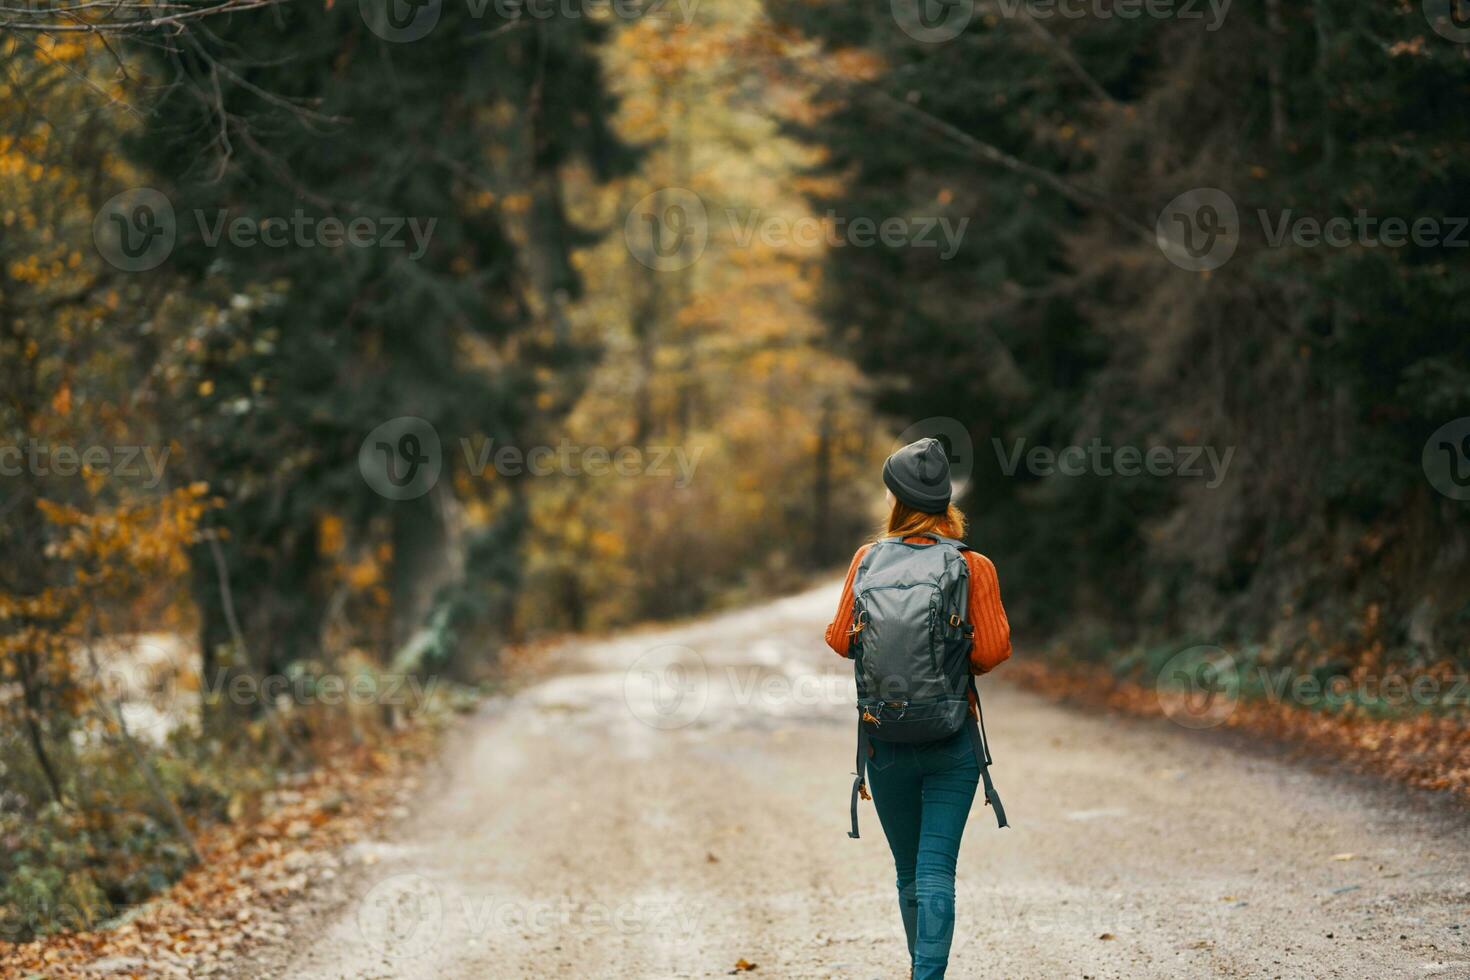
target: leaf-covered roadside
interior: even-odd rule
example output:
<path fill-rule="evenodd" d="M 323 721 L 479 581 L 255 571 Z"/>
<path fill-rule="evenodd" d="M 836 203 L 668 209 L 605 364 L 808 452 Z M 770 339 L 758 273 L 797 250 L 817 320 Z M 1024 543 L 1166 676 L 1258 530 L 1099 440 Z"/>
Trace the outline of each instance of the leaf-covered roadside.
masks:
<path fill-rule="evenodd" d="M 1243 697 L 1236 701 L 1219 725 L 1259 738 L 1273 740 L 1341 761 L 1347 768 L 1379 775 L 1424 789 L 1449 792 L 1470 802 L 1470 730 L 1462 714 L 1419 711 L 1389 716 L 1374 715 L 1351 703 L 1334 710 L 1312 710 L 1293 703 L 1259 697 Z M 1021 659 L 1006 666 L 1006 677 L 1055 701 L 1105 709 L 1142 717 L 1164 717 L 1166 712 L 1157 687 L 1098 665 L 1073 660 L 1052 658 L 1039 661 Z"/>
<path fill-rule="evenodd" d="M 0 978 L 109 976 L 150 977 L 202 977 L 227 973 L 257 946 L 286 935 L 289 911 L 310 889 L 344 870 L 343 848 L 370 835 L 399 815 L 422 778 L 422 762 L 430 756 L 436 739 L 432 728 L 415 725 L 372 746 L 366 745 L 335 755 L 332 764 L 295 776 L 259 799 L 259 817 L 250 820 L 250 806 L 238 821 L 214 826 L 197 837 L 204 861 L 160 896 L 113 920 L 114 928 L 59 933 L 27 943 L 0 942 Z"/>

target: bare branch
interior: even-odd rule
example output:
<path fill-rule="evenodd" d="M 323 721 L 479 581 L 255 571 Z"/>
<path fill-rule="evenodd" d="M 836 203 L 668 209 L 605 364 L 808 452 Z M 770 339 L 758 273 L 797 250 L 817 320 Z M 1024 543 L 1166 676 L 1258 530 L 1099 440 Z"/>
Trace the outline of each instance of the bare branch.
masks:
<path fill-rule="evenodd" d="M 1057 37 L 1022 5 L 1016 19 L 1036 37 L 1040 39 L 1067 68 L 1105 105 L 1110 108 L 1116 108 L 1118 103 L 1091 73 L 1089 73 L 1072 52 L 1070 46 L 1063 40 Z M 1002 13 L 998 8 L 992 8 L 993 13 Z"/>
<path fill-rule="evenodd" d="M 291 0 L 219 0 L 204 4 L 169 3 L 164 0 L 89 0 L 80 4 L 43 0 L 35 5 L 26 7 L 0 6 L 0 31 L 49 35 L 56 34 L 122 35 L 168 30 L 183 33 L 192 21 L 224 14 L 237 13 L 286 3 Z"/>

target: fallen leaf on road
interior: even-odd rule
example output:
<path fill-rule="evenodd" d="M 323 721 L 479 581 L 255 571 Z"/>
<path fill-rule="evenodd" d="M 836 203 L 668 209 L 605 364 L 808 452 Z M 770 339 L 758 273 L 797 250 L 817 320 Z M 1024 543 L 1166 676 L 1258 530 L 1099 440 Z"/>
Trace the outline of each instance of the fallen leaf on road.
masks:
<path fill-rule="evenodd" d="M 755 971 L 758 968 L 756 964 L 750 962 L 743 958 L 736 962 L 733 972 L 731 973 Z"/>
<path fill-rule="evenodd" d="M 1346 861 L 1353 860 L 1356 856 L 1356 854 L 1351 852 L 1337 854 L 1332 856 L 1331 860 L 1336 861 Z"/>
<path fill-rule="evenodd" d="M 1114 940 L 1116 938 L 1113 933 L 1106 932 L 1099 935 L 1099 939 L 1106 941 Z"/>

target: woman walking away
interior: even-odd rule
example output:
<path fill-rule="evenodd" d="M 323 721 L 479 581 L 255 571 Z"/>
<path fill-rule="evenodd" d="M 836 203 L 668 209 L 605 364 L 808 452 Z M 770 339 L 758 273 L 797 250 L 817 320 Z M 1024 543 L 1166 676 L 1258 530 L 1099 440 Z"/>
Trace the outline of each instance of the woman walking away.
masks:
<path fill-rule="evenodd" d="M 871 785 L 872 798 L 896 865 L 899 902 L 914 980 L 934 980 L 945 976 L 954 927 L 955 871 L 962 833 L 982 775 L 999 824 L 1005 826 L 1004 812 L 991 784 L 973 676 L 990 670 L 1011 655 L 1009 628 L 993 563 L 958 540 L 965 534 L 964 516 L 951 503 L 950 467 L 939 441 L 923 439 L 899 449 L 884 463 L 883 474 L 890 510 L 883 538 L 859 548 L 849 568 L 835 617 L 826 630 L 826 642 L 839 654 L 854 660 L 859 696 L 858 771 L 853 793 L 851 836 L 857 836 L 857 795 Z"/>

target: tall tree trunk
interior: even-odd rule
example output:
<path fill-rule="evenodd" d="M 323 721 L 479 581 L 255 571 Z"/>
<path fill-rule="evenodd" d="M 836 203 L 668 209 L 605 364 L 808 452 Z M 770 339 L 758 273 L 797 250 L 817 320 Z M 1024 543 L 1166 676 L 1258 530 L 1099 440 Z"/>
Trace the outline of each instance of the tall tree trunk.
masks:
<path fill-rule="evenodd" d="M 814 566 L 820 566 L 828 560 L 830 548 L 831 483 L 832 453 L 833 399 L 829 393 L 823 399 L 819 417 L 818 436 L 815 460 L 814 503 L 811 561 Z"/>
<path fill-rule="evenodd" d="M 1328 20 L 1325 0 L 1315 0 L 1313 8 L 1316 33 L 1316 51 L 1315 72 L 1319 96 L 1321 100 L 1320 117 L 1323 173 L 1330 174 L 1336 160 L 1336 144 L 1331 106 L 1329 42 L 1332 35 L 1332 26 Z"/>
<path fill-rule="evenodd" d="M 435 499 L 437 490 L 415 499 L 397 502 L 391 512 L 391 531 L 393 554 L 389 580 L 392 601 L 391 632 L 394 649 L 399 649 L 423 626 L 431 607 L 436 591 L 454 577 L 443 525 Z"/>
<path fill-rule="evenodd" d="M 1267 67 L 1272 140 L 1273 146 L 1278 152 L 1284 146 L 1287 126 L 1283 87 L 1283 62 L 1285 46 L 1285 35 L 1281 13 L 1281 0 L 1266 0 L 1266 21 L 1269 38 L 1267 57 L 1268 63 Z"/>
<path fill-rule="evenodd" d="M 26 650 L 17 656 L 23 697 L 25 728 L 34 755 L 47 783 L 53 798 L 58 804 L 64 803 L 60 781 L 45 746 L 43 732 L 38 721 L 42 716 L 40 701 L 40 693 L 35 672 L 34 655 Z"/>

